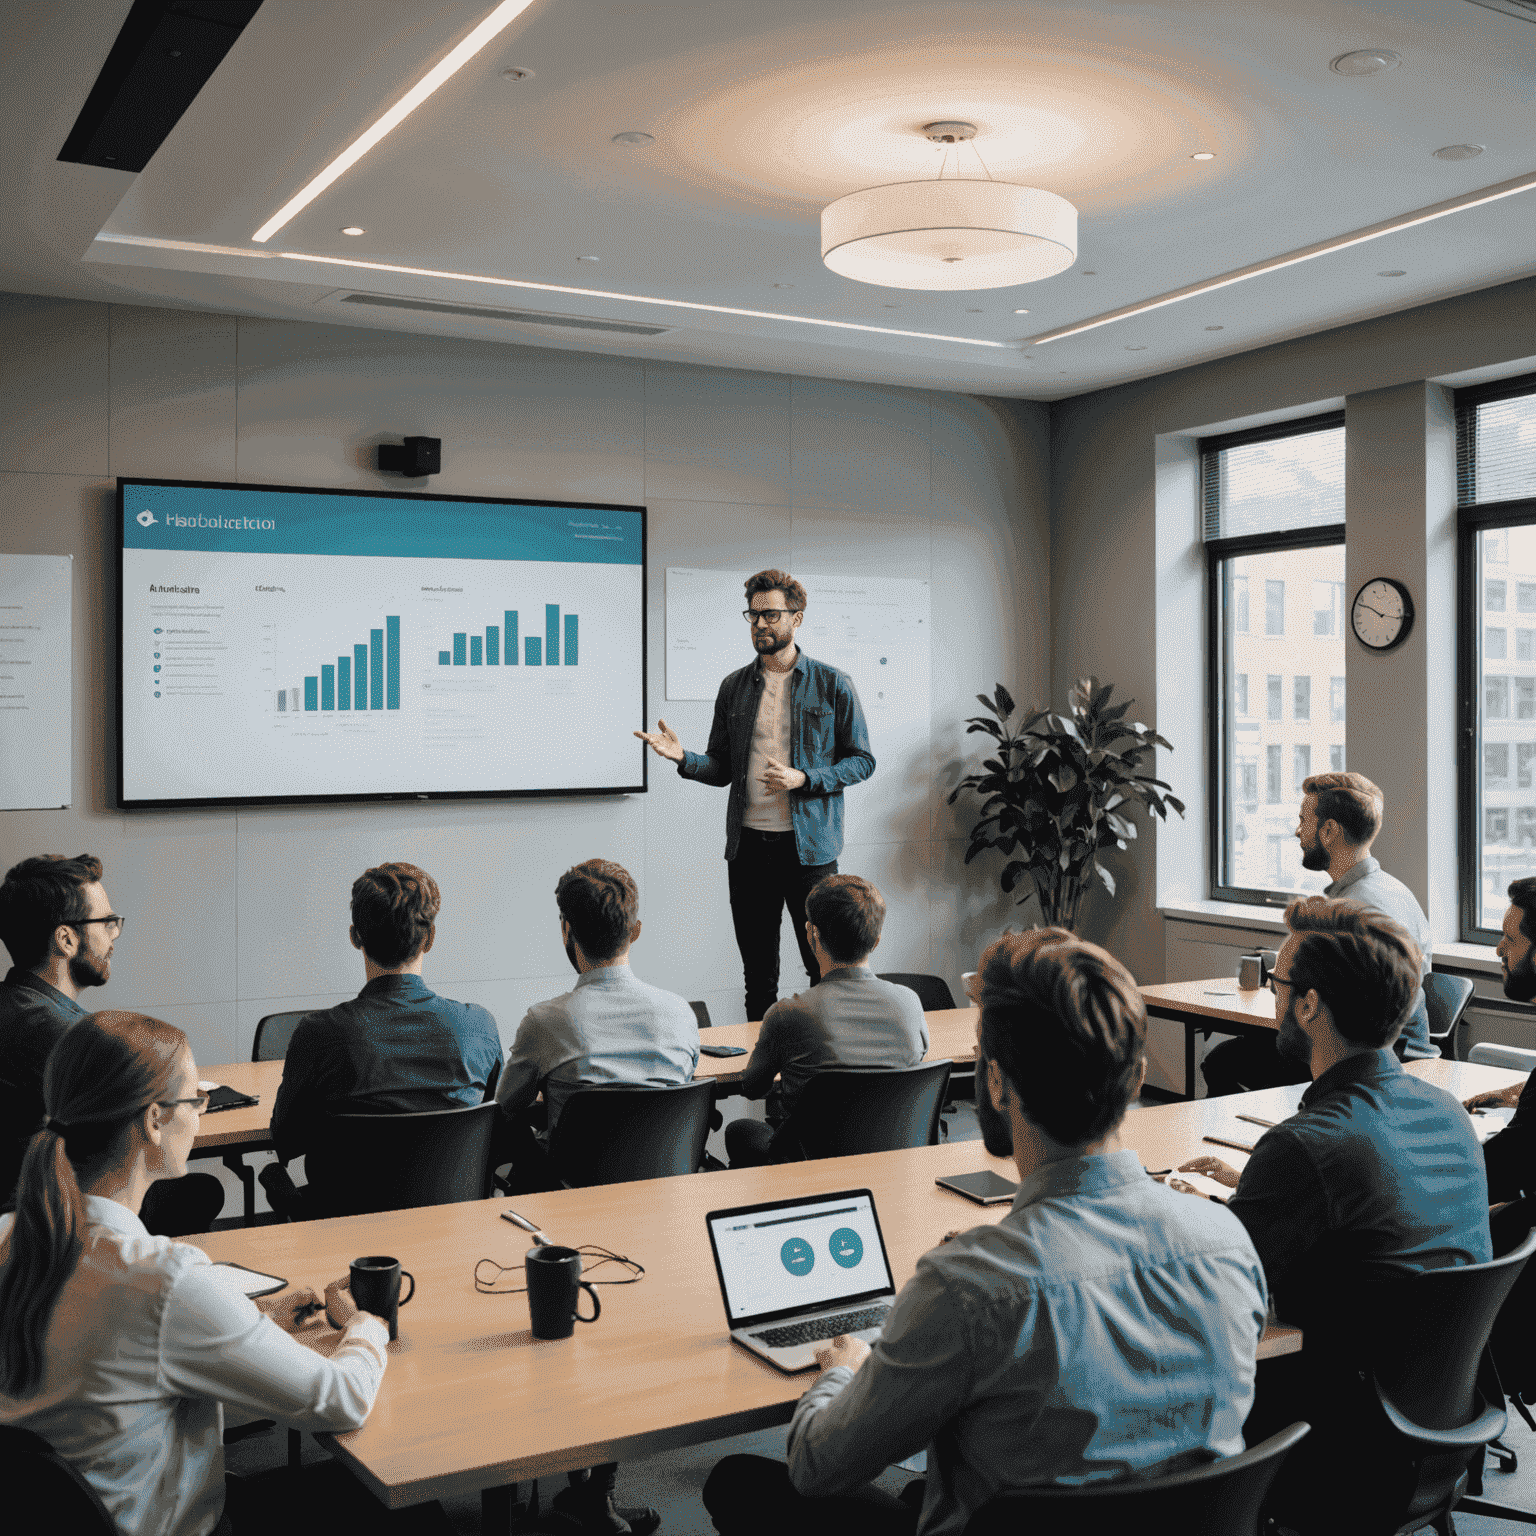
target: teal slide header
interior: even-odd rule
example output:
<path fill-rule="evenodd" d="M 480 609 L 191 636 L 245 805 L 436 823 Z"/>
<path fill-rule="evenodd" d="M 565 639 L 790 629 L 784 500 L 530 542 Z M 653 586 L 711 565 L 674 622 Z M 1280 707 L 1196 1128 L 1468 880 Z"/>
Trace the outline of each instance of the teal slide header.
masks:
<path fill-rule="evenodd" d="M 641 565 L 643 513 L 637 508 L 550 506 L 265 489 L 261 487 L 170 485 L 122 480 L 121 487 L 124 547 L 144 550 L 502 560 Z"/>

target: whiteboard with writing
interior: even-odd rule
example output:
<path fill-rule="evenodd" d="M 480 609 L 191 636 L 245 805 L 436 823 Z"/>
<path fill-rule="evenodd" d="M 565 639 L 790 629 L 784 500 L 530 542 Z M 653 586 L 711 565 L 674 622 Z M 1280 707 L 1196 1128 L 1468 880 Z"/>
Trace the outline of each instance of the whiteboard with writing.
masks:
<path fill-rule="evenodd" d="M 0 554 L 0 810 L 68 807 L 71 797 L 72 747 L 72 556 Z"/>

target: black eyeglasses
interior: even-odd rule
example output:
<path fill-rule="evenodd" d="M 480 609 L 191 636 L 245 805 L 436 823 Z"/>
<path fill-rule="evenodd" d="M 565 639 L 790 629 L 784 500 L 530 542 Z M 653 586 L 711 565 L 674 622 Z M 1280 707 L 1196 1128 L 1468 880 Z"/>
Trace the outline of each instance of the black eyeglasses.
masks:
<path fill-rule="evenodd" d="M 210 1100 L 210 1094 L 203 1094 L 190 1098 L 184 1098 L 168 1101 L 156 1101 L 162 1107 L 173 1107 L 183 1104 L 189 1104 L 195 1106 L 194 1113 L 200 1115 L 204 1112 Z"/>
<path fill-rule="evenodd" d="M 777 623 L 789 614 L 803 611 L 791 609 L 766 609 L 758 610 L 748 609 L 743 611 L 743 616 L 750 625 L 755 624 L 761 620 L 773 624 Z"/>
<path fill-rule="evenodd" d="M 1265 987 L 1277 996 L 1277 983 L 1289 986 L 1291 985 L 1289 978 L 1281 978 L 1274 972 L 1270 972 L 1266 977 L 1264 983 Z"/>
<path fill-rule="evenodd" d="M 79 920 L 68 925 L 76 928 L 93 924 L 114 924 L 114 934 L 120 934 L 126 924 L 126 918 L 116 914 L 110 914 L 106 916 L 96 918 Z"/>

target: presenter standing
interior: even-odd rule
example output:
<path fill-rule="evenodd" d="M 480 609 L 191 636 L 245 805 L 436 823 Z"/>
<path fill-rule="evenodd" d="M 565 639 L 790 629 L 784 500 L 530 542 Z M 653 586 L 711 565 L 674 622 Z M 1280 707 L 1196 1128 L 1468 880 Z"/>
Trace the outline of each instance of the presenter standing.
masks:
<path fill-rule="evenodd" d="M 821 978 L 806 936 L 805 897 L 821 877 L 836 873 L 843 840 L 843 789 L 869 778 L 875 767 L 863 714 L 851 679 L 842 671 L 808 657 L 795 642 L 807 602 L 806 589 L 787 572 L 770 569 L 750 577 L 745 585 L 748 624 L 757 660 L 726 677 L 719 689 L 706 752 L 687 751 L 663 719 L 654 733 L 635 732 L 663 758 L 677 763 L 681 777 L 730 789 L 725 852 L 734 930 L 743 965 L 748 1020 L 761 1020 L 778 996 L 780 925 L 786 904 L 810 984 Z"/>

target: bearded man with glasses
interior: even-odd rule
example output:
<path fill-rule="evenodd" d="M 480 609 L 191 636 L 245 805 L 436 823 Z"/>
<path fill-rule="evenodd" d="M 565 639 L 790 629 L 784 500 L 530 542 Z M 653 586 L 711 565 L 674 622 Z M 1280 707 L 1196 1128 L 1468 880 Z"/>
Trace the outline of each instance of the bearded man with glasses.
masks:
<path fill-rule="evenodd" d="M 805 897 L 819 879 L 836 873 L 843 840 L 843 790 L 873 774 L 875 764 L 862 711 L 852 680 L 838 669 L 807 656 L 795 643 L 807 603 L 806 589 L 787 572 L 769 568 L 747 579 L 745 619 L 757 659 L 726 677 L 719 690 L 706 752 L 689 752 L 663 719 L 655 732 L 635 732 L 688 780 L 730 789 L 725 853 L 734 931 L 743 962 L 748 1020 L 761 1020 L 778 997 L 780 927 L 786 905 L 810 984 L 820 980 L 820 969 L 805 935 Z"/>

